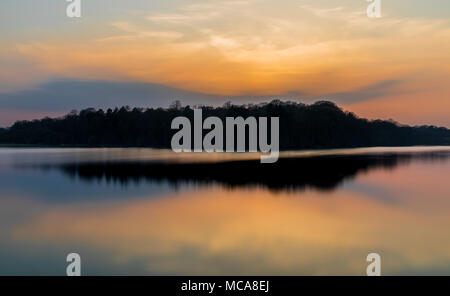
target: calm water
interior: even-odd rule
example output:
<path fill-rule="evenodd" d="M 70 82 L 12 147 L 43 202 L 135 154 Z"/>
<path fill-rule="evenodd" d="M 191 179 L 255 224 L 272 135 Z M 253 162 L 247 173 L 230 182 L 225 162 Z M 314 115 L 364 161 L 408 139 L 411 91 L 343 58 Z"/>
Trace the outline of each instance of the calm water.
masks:
<path fill-rule="evenodd" d="M 78 252 L 82 258 L 82 274 L 89 275 L 364 275 L 367 264 L 365 260 L 368 253 L 377 252 L 382 256 L 382 273 L 386 275 L 409 274 L 450 274 L 450 147 L 425 148 L 381 148 L 291 152 L 285 153 L 277 165 L 259 165 L 259 154 L 174 154 L 170 152 L 145 149 L 0 149 L 0 275 L 65 275 L 67 253 Z"/>

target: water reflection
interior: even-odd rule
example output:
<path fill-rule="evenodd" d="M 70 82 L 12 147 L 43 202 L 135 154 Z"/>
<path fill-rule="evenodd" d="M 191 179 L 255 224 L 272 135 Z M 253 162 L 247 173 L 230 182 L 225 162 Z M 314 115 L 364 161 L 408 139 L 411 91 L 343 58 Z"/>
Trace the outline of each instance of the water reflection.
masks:
<path fill-rule="evenodd" d="M 59 207 L 46 211 L 14 230 L 14 239 L 29 243 L 44 242 L 50 245 L 64 244 L 69 245 L 83 244 L 111 254 L 109 261 L 128 266 L 138 261 L 144 264 L 146 274 L 217 275 L 275 274 L 280 275 L 320 275 L 365 274 L 365 256 L 372 251 L 378 251 L 383 257 L 383 270 L 385 274 L 435 273 L 450 266 L 450 237 L 447 230 L 450 226 L 448 218 L 449 201 L 428 200 L 435 207 L 445 207 L 446 211 L 423 211 L 414 207 L 423 205 L 424 201 L 409 201 L 403 196 L 399 196 L 402 206 L 386 204 L 349 190 L 331 193 L 309 192 L 300 199 L 287 195 L 275 198 L 265 190 L 242 190 L 226 191 L 215 189 L 169 196 L 154 200 L 130 202 L 126 204 L 79 208 Z M 88 257 L 86 261 L 99 259 Z"/>
<path fill-rule="evenodd" d="M 66 151 L 34 152 L 0 154 L 0 274 L 39 275 L 51 274 L 63 275 L 66 267 L 65 256 L 74 251 L 82 255 L 84 275 L 253 275 L 364 275 L 366 266 L 365 258 L 371 251 L 382 255 L 382 270 L 385 275 L 410 274 L 450 274 L 450 184 L 447 179 L 450 173 L 449 149 L 439 148 L 428 151 L 412 149 L 408 151 L 365 151 L 358 153 L 346 151 L 331 155 L 326 151 L 312 157 L 284 157 L 276 167 L 267 169 L 256 161 L 240 159 L 218 162 L 167 161 L 155 163 L 154 159 L 138 162 L 127 157 L 116 162 L 96 151 L 94 156 L 86 154 L 79 160 Z"/>
<path fill-rule="evenodd" d="M 120 161 L 68 163 L 53 165 L 44 164 L 33 167 L 45 170 L 58 169 L 72 178 L 77 177 L 83 180 L 111 183 L 119 183 L 123 185 L 131 184 L 135 185 L 144 182 L 158 183 L 165 182 L 176 188 L 184 184 L 204 185 L 219 184 L 229 188 L 261 187 L 276 191 L 283 190 L 303 190 L 310 187 L 322 190 L 333 190 L 344 181 L 351 179 L 361 173 L 380 168 L 390 170 L 400 165 L 407 165 L 413 161 L 432 162 L 446 161 L 450 156 L 450 151 L 446 150 L 437 151 L 419 151 L 395 153 L 366 153 L 351 155 L 320 155 L 309 157 L 284 157 L 274 164 L 262 164 L 257 160 L 246 160 L 214 162 L 194 162 Z"/>

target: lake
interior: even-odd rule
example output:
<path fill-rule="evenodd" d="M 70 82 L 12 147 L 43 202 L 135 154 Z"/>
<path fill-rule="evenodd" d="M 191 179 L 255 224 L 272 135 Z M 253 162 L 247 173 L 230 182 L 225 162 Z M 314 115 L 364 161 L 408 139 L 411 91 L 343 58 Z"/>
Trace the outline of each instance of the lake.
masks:
<path fill-rule="evenodd" d="M 420 147 L 398 148 L 393 147 L 283 152 L 277 164 L 259 164 L 259 154 L 239 153 L 188 153 L 178 154 L 165 150 L 144 149 L 0 148 L 0 275 L 66 275 L 66 255 L 74 252 L 81 255 L 83 275 L 366 275 L 367 254 L 374 252 L 381 255 L 382 275 L 450 275 L 450 147 Z"/>

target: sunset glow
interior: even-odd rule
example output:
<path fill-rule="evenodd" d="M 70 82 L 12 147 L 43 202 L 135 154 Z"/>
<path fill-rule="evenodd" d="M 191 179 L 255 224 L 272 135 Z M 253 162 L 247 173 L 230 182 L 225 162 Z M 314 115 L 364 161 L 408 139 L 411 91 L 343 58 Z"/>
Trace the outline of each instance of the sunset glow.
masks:
<path fill-rule="evenodd" d="M 15 29 L 19 34 L 5 34 L 0 51 L 0 104 L 13 94 L 40 87 L 42 83 L 58 80 L 130 82 L 154 83 L 209 95 L 213 105 L 215 96 L 238 97 L 278 96 L 286 95 L 295 100 L 307 102 L 323 99 L 335 101 L 346 109 L 370 118 L 394 119 L 407 124 L 432 124 L 450 126 L 448 112 L 450 101 L 450 9 L 448 1 L 434 1 L 435 5 L 440 5 L 442 13 L 431 13 L 423 1 L 400 1 L 386 2 L 383 7 L 383 18 L 369 19 L 365 13 L 366 1 L 304 1 L 290 0 L 278 2 L 259 0 L 207 1 L 168 1 L 164 5 L 143 1 L 99 1 L 83 3 L 84 15 L 78 20 L 67 19 L 64 15 L 64 5 L 45 5 L 46 1 L 19 6 L 19 1 L 6 0 L 1 3 L 1 22 L 6 24 L 0 31 Z M 7 109 L 21 109 L 27 106 L 5 106 L 10 100 L 0 107 Z M 36 12 L 30 21 L 23 18 L 32 10 Z M 37 27 L 33 24 L 45 16 L 47 21 Z M 39 111 L 53 110 L 43 104 Z M 1 124 L 11 123 L 11 119 L 3 119 Z M 30 11 L 24 10 L 23 6 L 30 6 Z M 64 113 L 70 111 L 61 109 L 55 110 Z M 109 107 L 107 101 L 100 104 Z M 172 98 L 165 98 L 169 104 Z"/>

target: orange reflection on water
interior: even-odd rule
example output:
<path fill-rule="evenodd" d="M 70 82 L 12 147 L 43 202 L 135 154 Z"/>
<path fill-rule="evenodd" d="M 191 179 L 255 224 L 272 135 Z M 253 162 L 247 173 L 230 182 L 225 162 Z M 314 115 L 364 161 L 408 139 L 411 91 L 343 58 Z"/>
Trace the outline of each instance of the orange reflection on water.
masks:
<path fill-rule="evenodd" d="M 115 203 L 53 207 L 15 230 L 16 239 L 34 242 L 39 241 L 55 243 L 83 244 L 113 253 L 111 260 L 125 264 L 134 260 L 145 262 L 148 272 L 154 274 L 268 274 L 273 275 L 356 274 L 363 275 L 367 266 L 365 259 L 369 252 L 381 253 L 383 274 L 389 274 L 442 271 L 450 264 L 449 212 L 450 202 L 443 197 L 450 192 L 450 185 L 445 183 L 436 187 L 432 181 L 444 181 L 442 174 L 447 168 L 438 165 L 414 164 L 413 171 L 411 166 L 401 167 L 394 171 L 376 170 L 357 178 L 356 183 L 372 188 L 362 192 L 350 186 L 333 192 L 319 192 L 311 190 L 297 193 L 275 193 L 260 189 L 225 190 L 218 188 L 180 193 L 155 199 Z M 383 198 L 378 198 L 379 192 L 373 188 L 382 188 Z M 393 195 L 392 200 L 384 199 L 389 193 Z M 415 185 L 414 180 L 421 180 L 421 185 Z M 405 186 L 410 186 L 410 191 L 403 191 Z"/>

